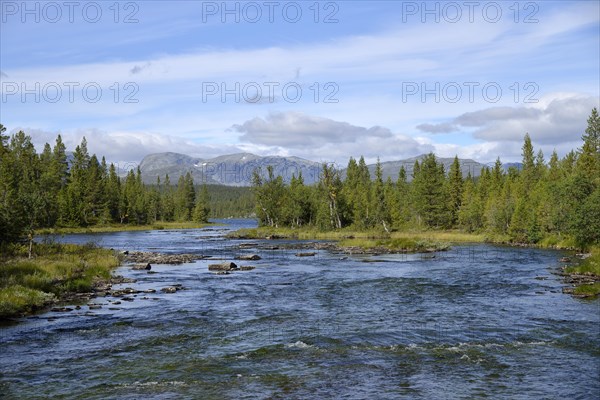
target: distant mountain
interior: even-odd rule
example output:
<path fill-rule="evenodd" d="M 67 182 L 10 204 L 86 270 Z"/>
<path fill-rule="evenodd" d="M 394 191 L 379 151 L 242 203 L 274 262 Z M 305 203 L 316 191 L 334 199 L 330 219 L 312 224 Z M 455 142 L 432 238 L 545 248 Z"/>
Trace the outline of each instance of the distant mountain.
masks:
<path fill-rule="evenodd" d="M 424 154 L 418 156 L 402 160 L 385 162 L 381 163 L 383 179 L 385 181 L 389 176 L 395 182 L 398 178 L 401 167 L 404 166 L 408 180 L 410 181 L 412 177 L 414 164 L 417 159 L 420 163 L 426 155 Z M 470 159 L 459 159 L 463 176 L 466 177 L 470 171 L 473 177 L 479 176 L 482 168 L 486 166 L 486 165 Z M 446 158 L 436 157 L 436 161 L 443 163 L 446 172 L 448 172 L 455 158 Z M 373 179 L 375 176 L 376 164 L 369 164 L 368 168 Z"/>
<path fill-rule="evenodd" d="M 275 175 L 281 175 L 286 183 L 290 182 L 292 176 L 297 175 L 301 171 L 306 185 L 318 182 L 321 169 L 321 163 L 295 157 L 267 156 L 263 157 L 248 153 L 231 154 L 208 159 L 195 158 L 184 154 L 167 152 L 147 155 L 140 164 L 140 169 L 145 183 L 155 183 L 158 176 L 164 182 L 165 175 L 169 175 L 171 183 L 175 184 L 180 176 L 190 172 L 196 183 L 216 184 L 232 186 L 250 186 L 252 181 L 252 173 L 256 168 L 260 168 L 265 174 L 267 165 L 273 166 Z M 415 160 L 421 161 L 427 155 L 422 155 L 402 160 L 381 162 L 384 181 L 390 176 L 393 181 L 397 180 L 400 169 L 404 165 L 408 180 L 411 180 Z M 459 159 L 464 178 L 470 173 L 474 177 L 478 177 L 484 167 L 492 167 L 494 163 L 486 164 L 480 163 L 471 159 Z M 443 163 L 447 172 L 450 168 L 454 158 L 437 158 L 438 162 Z M 510 163 L 502 165 L 506 171 L 510 167 L 521 168 L 521 163 Z M 368 168 L 373 179 L 375 176 L 376 164 L 369 164 Z M 346 169 L 342 169 L 340 174 L 345 178 Z"/>
<path fill-rule="evenodd" d="M 190 172 L 196 183 L 217 184 L 232 186 L 250 186 L 252 182 L 252 172 L 259 167 L 265 174 L 267 166 L 272 166 L 276 176 L 281 175 L 288 184 L 294 174 L 298 176 L 301 171 L 306 184 L 314 184 L 319 180 L 320 163 L 315 162 L 295 157 L 289 157 L 269 156 L 263 157 L 248 153 L 243 153 L 221 156 L 209 159 L 195 158 L 180 153 L 159 153 L 146 156 L 139 165 L 145 183 L 155 183 L 158 176 L 163 182 L 166 174 L 168 174 L 172 183 L 176 183 L 180 176 Z"/>

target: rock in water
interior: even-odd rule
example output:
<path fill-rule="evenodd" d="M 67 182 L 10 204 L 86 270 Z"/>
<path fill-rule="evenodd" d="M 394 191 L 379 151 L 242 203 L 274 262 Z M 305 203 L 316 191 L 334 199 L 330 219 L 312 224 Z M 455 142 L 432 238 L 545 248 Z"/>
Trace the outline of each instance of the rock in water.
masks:
<path fill-rule="evenodd" d="M 309 257 L 314 256 L 317 254 L 314 252 L 309 252 L 305 253 L 296 253 L 295 256 L 300 257 Z"/>
<path fill-rule="evenodd" d="M 137 264 L 133 265 L 132 269 L 135 270 L 151 270 L 151 264 L 149 263 L 140 263 L 142 264 Z"/>
<path fill-rule="evenodd" d="M 260 260 L 262 258 L 258 255 L 254 254 L 250 255 L 242 255 L 237 257 L 236 259 L 243 260 L 252 260 L 252 261 L 256 260 Z"/>
<path fill-rule="evenodd" d="M 226 263 L 214 264 L 210 264 L 207 268 L 211 271 L 227 271 L 236 270 L 239 268 L 238 267 L 235 263 L 231 262 L 224 262 Z"/>
<path fill-rule="evenodd" d="M 174 293 L 178 290 L 177 289 L 176 287 L 166 287 L 161 289 L 161 292 L 168 293 Z"/>

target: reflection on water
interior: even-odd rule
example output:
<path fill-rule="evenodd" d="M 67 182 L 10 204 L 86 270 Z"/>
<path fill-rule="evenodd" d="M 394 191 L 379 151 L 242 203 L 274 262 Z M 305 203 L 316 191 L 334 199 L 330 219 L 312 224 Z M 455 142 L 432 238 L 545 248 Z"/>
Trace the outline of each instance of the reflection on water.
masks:
<path fill-rule="evenodd" d="M 48 313 L 25 319 L 17 325 L 0 328 L 0 393 L 7 398 L 169 399 L 174 398 L 343 398 L 352 399 L 404 397 L 429 399 L 462 398 L 596 398 L 600 390 L 600 300 L 578 300 L 561 293 L 561 279 L 552 274 L 560 252 L 479 245 L 458 246 L 433 258 L 416 255 L 393 255 L 340 259 L 340 255 L 318 250 L 315 257 L 295 257 L 296 250 L 239 249 L 238 244 L 251 241 L 230 241 L 222 237 L 228 230 L 254 226 L 254 220 L 226 220 L 225 226 L 196 230 L 157 231 L 64 236 L 55 239 L 79 243 L 91 241 L 117 249 L 203 254 L 226 260 L 247 253 L 260 253 L 262 260 L 242 262 L 257 269 L 220 276 L 208 272 L 209 259 L 176 266 L 154 265 L 151 274 L 122 267 L 116 273 L 137 279 L 137 283 L 122 285 L 140 289 L 157 289 L 157 293 L 136 295 L 134 301 L 114 304 L 115 298 L 94 298 L 103 308 L 62 313 Z M 161 293 L 159 288 L 180 283 L 186 288 L 174 294 Z"/>

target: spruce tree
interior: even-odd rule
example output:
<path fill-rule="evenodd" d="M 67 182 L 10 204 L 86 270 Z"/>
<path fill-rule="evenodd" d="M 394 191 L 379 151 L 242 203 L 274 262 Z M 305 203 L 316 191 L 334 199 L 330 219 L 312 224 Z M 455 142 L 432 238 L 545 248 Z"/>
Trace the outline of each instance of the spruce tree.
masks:
<path fill-rule="evenodd" d="M 459 160 L 457 156 L 455 156 L 448 175 L 447 184 L 448 199 L 449 221 L 450 226 L 455 226 L 458 220 L 458 213 L 461 205 L 463 188 L 463 180 L 461 168 Z"/>

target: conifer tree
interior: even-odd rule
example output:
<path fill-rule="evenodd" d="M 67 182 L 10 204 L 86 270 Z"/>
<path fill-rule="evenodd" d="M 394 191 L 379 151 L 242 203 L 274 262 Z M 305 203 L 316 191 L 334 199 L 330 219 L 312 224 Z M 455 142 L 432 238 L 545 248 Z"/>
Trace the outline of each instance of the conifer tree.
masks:
<path fill-rule="evenodd" d="M 458 220 L 458 213 L 461 205 L 463 188 L 463 180 L 461 168 L 459 160 L 457 156 L 455 156 L 448 175 L 447 186 L 448 200 L 449 222 L 450 226 L 454 226 Z"/>

